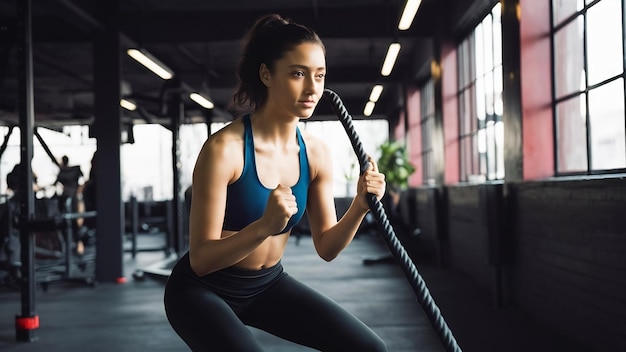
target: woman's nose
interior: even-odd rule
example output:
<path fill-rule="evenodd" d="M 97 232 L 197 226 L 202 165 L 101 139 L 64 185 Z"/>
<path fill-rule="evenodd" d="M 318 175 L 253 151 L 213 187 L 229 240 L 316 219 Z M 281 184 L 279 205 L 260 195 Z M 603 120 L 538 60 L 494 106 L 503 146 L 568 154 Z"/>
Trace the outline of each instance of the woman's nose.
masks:
<path fill-rule="evenodd" d="M 316 80 L 315 76 L 311 75 L 305 80 L 305 92 L 308 94 L 316 94 L 319 90 L 323 89 L 323 82 L 318 82 L 320 81 Z"/>

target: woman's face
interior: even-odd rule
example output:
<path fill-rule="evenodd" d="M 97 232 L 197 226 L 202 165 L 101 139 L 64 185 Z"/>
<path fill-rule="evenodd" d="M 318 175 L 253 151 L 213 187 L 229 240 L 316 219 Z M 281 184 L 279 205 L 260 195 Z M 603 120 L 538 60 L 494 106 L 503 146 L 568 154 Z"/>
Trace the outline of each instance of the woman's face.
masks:
<path fill-rule="evenodd" d="M 307 118 L 312 115 L 317 104 L 323 93 L 326 70 L 325 54 L 322 46 L 313 42 L 306 42 L 296 46 L 291 50 L 286 52 L 284 56 L 275 62 L 274 71 L 270 73 L 265 64 L 261 69 L 261 77 L 268 88 L 268 97 L 267 106 L 277 110 L 277 112 L 300 118 Z"/>

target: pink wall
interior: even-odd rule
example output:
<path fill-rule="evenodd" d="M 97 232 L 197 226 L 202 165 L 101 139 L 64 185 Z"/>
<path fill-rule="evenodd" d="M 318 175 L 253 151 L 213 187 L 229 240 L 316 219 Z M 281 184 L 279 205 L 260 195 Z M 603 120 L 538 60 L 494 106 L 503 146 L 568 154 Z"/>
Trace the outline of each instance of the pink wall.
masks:
<path fill-rule="evenodd" d="M 393 134 L 393 139 L 401 143 L 405 142 L 404 141 L 405 135 L 405 113 L 402 109 L 402 111 L 400 111 L 398 115 L 398 119 L 397 123 L 394 127 Z"/>
<path fill-rule="evenodd" d="M 535 1 L 521 1 L 520 41 L 521 45 L 521 85 L 523 152 L 523 179 L 528 180 L 549 177 L 554 175 L 554 144 L 551 100 L 552 96 L 550 50 L 550 0 L 537 0 Z"/>
<path fill-rule="evenodd" d="M 442 112 L 443 113 L 445 169 L 444 180 L 445 184 L 454 184 L 459 182 L 460 166 L 458 137 L 459 131 L 458 103 L 457 94 L 458 89 L 457 72 L 457 56 L 456 49 L 452 43 L 446 43 L 442 45 L 441 53 L 442 61 L 442 97 L 443 101 Z"/>
<path fill-rule="evenodd" d="M 416 170 L 409 179 L 409 186 L 416 187 L 423 184 L 423 172 L 422 167 L 423 163 L 422 156 L 422 140 L 421 127 L 420 92 L 418 88 L 412 86 L 407 88 L 407 95 L 406 99 L 408 118 L 408 136 L 407 147 L 410 161 L 416 168 Z"/>

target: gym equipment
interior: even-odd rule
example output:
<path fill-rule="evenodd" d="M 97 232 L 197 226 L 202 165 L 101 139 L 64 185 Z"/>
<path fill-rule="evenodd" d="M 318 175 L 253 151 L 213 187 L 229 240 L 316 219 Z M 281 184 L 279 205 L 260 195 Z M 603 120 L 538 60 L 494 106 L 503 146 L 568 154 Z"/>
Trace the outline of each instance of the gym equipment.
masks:
<path fill-rule="evenodd" d="M 390 249 L 395 259 L 399 263 L 417 296 L 417 298 L 447 351 L 461 352 L 461 350 L 430 293 L 423 279 L 406 251 L 399 241 L 388 219 L 382 204 L 373 194 L 369 194 L 367 200 L 372 214 L 383 231 L 383 237 Z M 323 96 L 329 99 L 333 109 L 343 126 L 349 138 L 358 159 L 360 167 L 360 174 L 362 174 L 367 170 L 368 164 L 368 157 L 364 150 L 362 143 L 353 126 L 351 117 L 340 98 L 335 92 L 329 89 L 325 89 Z"/>
<path fill-rule="evenodd" d="M 9 199 L 3 204 L 0 225 L 6 232 L 3 236 L 2 255 L 0 259 L 4 262 L 0 270 L 4 269 L 5 273 L 3 280 L 6 285 L 15 286 L 22 280 L 20 269 L 22 265 L 20 254 L 19 230 L 24 229 L 33 236 L 35 284 L 39 285 L 46 292 L 50 283 L 65 281 L 66 282 L 84 283 L 91 286 L 96 286 L 92 271 L 86 268 L 93 265 L 93 254 L 75 255 L 73 249 L 74 239 L 76 235 L 75 222 L 79 219 L 95 217 L 96 211 L 82 212 L 71 212 L 71 198 L 65 199 L 64 206 L 58 205 L 61 199 L 57 197 L 48 198 L 36 199 L 35 204 L 35 216 L 24 223 L 20 223 L 19 210 L 17 206 L 18 201 L 14 199 Z"/>

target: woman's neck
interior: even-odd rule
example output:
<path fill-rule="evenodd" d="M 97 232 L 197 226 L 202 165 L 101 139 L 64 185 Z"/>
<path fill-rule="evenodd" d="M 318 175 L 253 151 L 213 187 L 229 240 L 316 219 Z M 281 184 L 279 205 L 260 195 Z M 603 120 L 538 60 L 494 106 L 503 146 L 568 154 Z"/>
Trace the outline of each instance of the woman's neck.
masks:
<path fill-rule="evenodd" d="M 279 113 L 274 113 L 267 109 L 261 110 L 251 114 L 251 122 L 255 137 L 261 138 L 269 143 L 280 144 L 284 145 L 294 143 L 295 139 L 296 130 L 299 120 L 297 117 L 281 117 Z"/>

